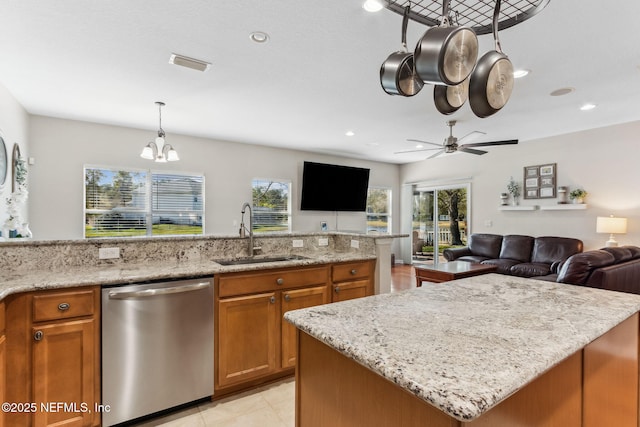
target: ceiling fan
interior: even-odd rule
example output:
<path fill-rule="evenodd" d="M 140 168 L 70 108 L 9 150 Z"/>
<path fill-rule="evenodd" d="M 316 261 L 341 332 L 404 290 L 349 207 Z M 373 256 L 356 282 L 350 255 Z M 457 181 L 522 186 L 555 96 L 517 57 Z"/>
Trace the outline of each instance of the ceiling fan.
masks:
<path fill-rule="evenodd" d="M 481 135 L 487 134 L 479 131 L 474 131 L 459 139 L 453 136 L 453 127 L 457 121 L 452 120 L 445 123 L 450 127 L 450 133 L 448 137 L 444 139 L 444 143 L 440 144 L 413 139 L 409 139 L 406 141 L 415 142 L 421 144 L 417 149 L 396 152 L 393 154 L 439 150 L 426 159 L 430 159 L 438 156 L 444 153 L 452 153 L 459 151 L 479 155 L 487 153 L 487 151 L 475 149 L 469 147 L 479 147 L 501 145 L 508 145 L 517 144 L 519 140 L 509 140 L 474 143 L 463 143 L 463 141 L 470 141 Z M 439 148 L 422 148 L 422 143 L 435 146 Z"/>

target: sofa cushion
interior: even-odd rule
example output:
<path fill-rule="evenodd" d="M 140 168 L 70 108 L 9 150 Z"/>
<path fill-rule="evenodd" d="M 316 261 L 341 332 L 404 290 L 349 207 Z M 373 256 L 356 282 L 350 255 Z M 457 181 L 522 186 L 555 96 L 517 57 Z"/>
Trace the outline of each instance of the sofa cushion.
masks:
<path fill-rule="evenodd" d="M 472 234 L 469 238 L 468 246 L 473 255 L 484 257 L 488 259 L 495 259 L 500 257 L 500 251 L 503 238 L 503 235 L 487 234 L 483 234 Z"/>
<path fill-rule="evenodd" d="M 633 259 L 633 255 L 630 249 L 623 247 L 608 247 L 600 249 L 607 252 L 611 254 L 615 259 L 615 263 L 619 263 Z"/>
<path fill-rule="evenodd" d="M 520 263 L 522 261 L 511 259 L 502 258 L 498 259 L 488 259 L 481 262 L 482 264 L 497 265 L 497 273 L 504 274 L 510 274 L 510 268 L 514 265 Z"/>
<path fill-rule="evenodd" d="M 607 251 L 601 250 L 593 250 L 573 255 L 568 258 L 563 264 L 558 274 L 557 281 L 562 283 L 579 284 L 585 284 L 594 269 L 614 264 L 615 260 L 614 256 Z"/>
<path fill-rule="evenodd" d="M 623 246 L 626 248 L 632 253 L 632 259 L 636 259 L 640 258 L 640 247 L 632 246 Z"/>
<path fill-rule="evenodd" d="M 534 243 L 531 260 L 534 263 L 546 263 L 551 264 L 555 262 L 564 260 L 577 253 L 583 252 L 583 242 L 580 240 L 572 238 L 556 237 L 550 237 L 539 237 L 535 238 Z"/>
<path fill-rule="evenodd" d="M 503 237 L 499 258 L 503 258 L 515 260 L 522 262 L 527 262 L 531 261 L 532 250 L 534 241 L 534 238 L 530 236 L 518 235 L 507 235 Z"/>
<path fill-rule="evenodd" d="M 551 263 L 532 262 L 530 263 L 520 263 L 512 266 L 509 271 L 511 275 L 530 278 L 537 276 L 544 276 L 552 274 L 551 267 Z"/>

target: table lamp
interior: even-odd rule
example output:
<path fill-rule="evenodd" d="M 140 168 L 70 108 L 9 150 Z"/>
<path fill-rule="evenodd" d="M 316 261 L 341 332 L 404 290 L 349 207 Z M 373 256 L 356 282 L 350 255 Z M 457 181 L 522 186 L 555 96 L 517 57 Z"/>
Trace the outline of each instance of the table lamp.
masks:
<path fill-rule="evenodd" d="M 614 237 L 614 234 L 626 234 L 627 230 L 627 218 L 620 218 L 611 216 L 609 217 L 597 217 L 596 232 L 599 233 L 606 233 L 610 234 L 609 240 L 606 243 L 606 247 L 613 247 L 618 246 L 618 244 Z"/>

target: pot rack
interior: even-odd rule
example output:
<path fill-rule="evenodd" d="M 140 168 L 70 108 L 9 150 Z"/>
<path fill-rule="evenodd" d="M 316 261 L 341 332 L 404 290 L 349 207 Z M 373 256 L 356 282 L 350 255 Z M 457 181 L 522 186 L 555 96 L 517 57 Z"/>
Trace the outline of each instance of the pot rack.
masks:
<path fill-rule="evenodd" d="M 493 10 L 496 3 L 492 0 L 449 0 L 450 21 L 452 25 L 471 27 L 479 35 L 492 33 Z M 547 6 L 551 0 L 503 0 L 499 20 L 498 30 L 502 30 L 516 25 L 534 16 Z M 411 10 L 408 18 L 431 27 L 440 25 L 442 13 L 442 0 L 410 0 Z M 386 8 L 403 16 L 405 7 L 409 5 L 408 1 L 385 0 L 383 3 Z"/>

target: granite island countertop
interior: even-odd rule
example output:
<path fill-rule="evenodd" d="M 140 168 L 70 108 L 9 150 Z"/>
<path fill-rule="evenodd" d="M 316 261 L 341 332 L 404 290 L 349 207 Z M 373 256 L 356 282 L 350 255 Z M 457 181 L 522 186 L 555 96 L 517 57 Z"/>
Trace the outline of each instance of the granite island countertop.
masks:
<path fill-rule="evenodd" d="M 0 274 L 0 301 L 10 294 L 38 290 L 64 288 L 82 286 L 127 284 L 159 280 L 174 280 L 194 277 L 211 276 L 217 274 L 280 268 L 297 267 L 343 262 L 367 260 L 375 260 L 377 256 L 358 253 L 350 253 L 335 252 L 319 254 L 305 254 L 305 259 L 297 259 L 274 262 L 245 264 L 224 266 L 213 260 L 188 260 L 182 261 L 176 260 L 153 263 L 134 263 L 88 267 L 77 267 L 73 266 L 52 270 L 34 270 L 18 272 L 5 272 Z"/>
<path fill-rule="evenodd" d="M 285 318 L 303 331 L 460 421 L 473 420 L 525 386 L 540 375 L 640 310 L 640 296 L 603 290 L 494 274 L 488 274 L 395 293 L 378 295 L 359 299 L 287 312 Z"/>

